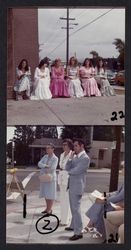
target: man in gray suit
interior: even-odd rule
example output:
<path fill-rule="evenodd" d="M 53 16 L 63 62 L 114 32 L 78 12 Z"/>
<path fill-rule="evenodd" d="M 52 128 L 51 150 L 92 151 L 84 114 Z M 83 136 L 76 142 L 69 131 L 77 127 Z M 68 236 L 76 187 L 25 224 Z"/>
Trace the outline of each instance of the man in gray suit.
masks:
<path fill-rule="evenodd" d="M 70 206 L 72 215 L 72 219 L 70 227 L 65 228 L 65 230 L 72 231 L 74 231 L 74 235 L 68 239 L 73 240 L 77 240 L 83 237 L 82 232 L 82 221 L 80 209 L 82 195 L 84 191 L 85 184 L 86 178 L 86 172 L 89 166 L 90 162 L 90 160 L 84 149 L 84 143 L 81 139 L 77 139 L 75 140 L 74 141 L 74 152 L 72 152 L 71 156 L 68 161 L 65 167 L 65 168 L 68 172 L 69 176 L 69 194 Z"/>

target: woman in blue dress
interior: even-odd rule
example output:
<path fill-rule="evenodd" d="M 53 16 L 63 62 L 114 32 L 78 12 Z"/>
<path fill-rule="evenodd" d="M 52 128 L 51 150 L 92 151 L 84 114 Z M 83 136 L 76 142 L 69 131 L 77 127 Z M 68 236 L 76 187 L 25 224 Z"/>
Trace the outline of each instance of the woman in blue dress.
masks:
<path fill-rule="evenodd" d="M 54 153 L 54 145 L 50 143 L 51 144 L 47 145 L 46 149 L 47 155 L 46 153 L 38 163 L 38 167 L 40 168 L 40 176 L 47 173 L 51 174 L 52 180 L 48 182 L 46 182 L 40 181 L 40 198 L 43 198 L 44 196 L 46 203 L 46 209 L 41 213 L 48 213 L 48 214 L 52 213 L 52 208 L 54 201 L 56 198 L 56 170 L 58 162 L 58 158 Z"/>

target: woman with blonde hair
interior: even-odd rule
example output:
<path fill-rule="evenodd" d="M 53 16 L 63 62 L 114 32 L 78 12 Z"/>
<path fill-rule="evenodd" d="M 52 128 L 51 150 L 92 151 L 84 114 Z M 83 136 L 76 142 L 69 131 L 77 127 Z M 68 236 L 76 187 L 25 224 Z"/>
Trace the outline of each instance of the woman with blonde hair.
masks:
<path fill-rule="evenodd" d="M 78 62 L 76 58 L 75 57 L 71 57 L 69 61 L 69 64 L 67 68 L 67 79 L 69 94 L 72 97 L 77 97 L 79 98 L 84 96 L 83 90 L 81 86 L 81 83 L 79 77 L 79 71 Z"/>
<path fill-rule="evenodd" d="M 64 68 L 61 64 L 61 59 L 59 58 L 57 58 L 54 63 L 54 64 L 51 69 L 51 87 L 50 85 L 51 92 L 53 97 L 69 97 L 67 84 L 64 78 L 65 74 L 64 73 Z"/>

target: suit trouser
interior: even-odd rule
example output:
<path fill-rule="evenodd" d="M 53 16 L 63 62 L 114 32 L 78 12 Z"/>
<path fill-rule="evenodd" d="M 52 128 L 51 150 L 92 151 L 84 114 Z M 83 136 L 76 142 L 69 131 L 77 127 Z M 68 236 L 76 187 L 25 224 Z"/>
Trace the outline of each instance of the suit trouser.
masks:
<path fill-rule="evenodd" d="M 74 232 L 74 234 L 78 235 L 81 234 L 83 226 L 82 223 L 81 213 L 80 208 L 82 195 L 75 194 L 71 192 L 70 191 L 69 189 L 69 198 L 71 211 L 72 215 L 72 219 L 70 227 L 73 228 Z"/>
<path fill-rule="evenodd" d="M 67 189 L 67 185 L 60 185 L 60 204 L 61 220 L 61 224 L 68 224 L 69 216 L 68 217 L 69 213 L 69 195 Z"/>
<path fill-rule="evenodd" d="M 111 234 L 115 235 L 118 231 L 118 227 L 122 224 L 124 223 L 124 210 L 121 210 L 117 211 L 107 212 L 107 217 L 108 218 L 104 219 L 106 234 L 106 239 L 108 240 L 110 238 L 110 234 Z"/>

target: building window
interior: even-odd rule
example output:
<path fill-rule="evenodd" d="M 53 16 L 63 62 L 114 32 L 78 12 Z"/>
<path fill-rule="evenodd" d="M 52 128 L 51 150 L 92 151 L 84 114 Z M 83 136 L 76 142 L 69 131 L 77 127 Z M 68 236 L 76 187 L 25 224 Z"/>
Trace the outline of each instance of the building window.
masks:
<path fill-rule="evenodd" d="M 99 160 L 103 160 L 104 158 L 104 150 L 100 149 L 99 152 Z"/>

